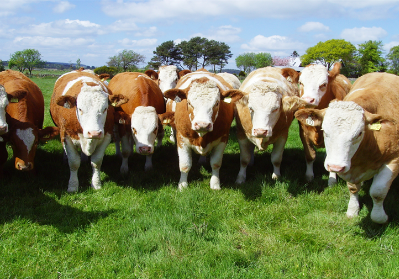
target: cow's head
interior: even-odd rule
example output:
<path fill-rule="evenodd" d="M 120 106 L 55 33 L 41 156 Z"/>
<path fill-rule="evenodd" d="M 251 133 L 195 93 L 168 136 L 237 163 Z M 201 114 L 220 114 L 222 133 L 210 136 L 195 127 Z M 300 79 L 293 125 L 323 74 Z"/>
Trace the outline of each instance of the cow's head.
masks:
<path fill-rule="evenodd" d="M 136 148 L 136 152 L 143 155 L 148 155 L 154 153 L 154 145 L 157 134 L 158 134 L 159 120 L 157 113 L 154 107 L 150 106 L 146 107 L 142 106 L 138 106 L 134 111 L 131 117 L 131 127 L 133 138 L 135 142 Z"/>
<path fill-rule="evenodd" d="M 176 87 L 177 82 L 179 78 L 177 70 L 177 67 L 173 65 L 168 65 L 170 66 L 162 66 L 159 68 L 158 77 L 158 85 L 162 92 L 164 92 L 168 90 Z"/>
<path fill-rule="evenodd" d="M 207 78 L 208 77 L 201 77 L 203 78 L 196 79 L 191 82 L 190 86 L 183 90 L 179 89 L 171 89 L 165 92 L 165 97 L 169 98 L 174 100 L 177 95 L 180 99 L 186 99 L 188 115 L 191 122 L 191 129 L 197 132 L 200 136 L 204 136 L 208 132 L 213 131 L 213 125 L 218 115 L 220 103 L 222 101 L 227 97 L 231 98 L 228 102 L 236 102 L 243 96 L 241 92 L 237 90 L 222 91 L 215 81 Z"/>
<path fill-rule="evenodd" d="M 31 123 L 27 122 L 15 122 L 9 134 L 9 139 L 11 143 L 15 160 L 15 169 L 23 171 L 29 171 L 34 169 L 34 160 L 38 144 L 41 141 L 46 141 L 50 139 L 59 134 L 59 129 L 56 127 L 47 127 L 41 130 Z"/>
<path fill-rule="evenodd" d="M 72 109 L 76 108 L 76 112 L 77 118 L 83 130 L 83 136 L 88 139 L 100 139 L 104 137 L 104 128 L 107 115 L 108 106 L 111 104 L 116 107 L 128 101 L 121 95 L 108 95 L 101 85 L 90 86 L 84 83 L 77 98 L 65 95 L 61 96 L 57 99 L 57 104 L 66 108 Z"/>
<path fill-rule="evenodd" d="M 341 63 L 335 63 L 334 68 L 329 72 L 325 66 L 321 65 L 310 65 L 304 68 L 301 73 L 299 78 L 300 88 L 300 92 L 301 98 L 308 102 L 310 105 L 317 106 L 327 91 L 328 85 L 340 72 Z"/>
<path fill-rule="evenodd" d="M 17 90 L 8 94 L 5 89 L 1 84 L 0 87 L 0 135 L 2 135 L 8 132 L 8 125 L 6 121 L 6 109 L 9 103 L 16 103 L 26 96 L 26 91 L 22 90 Z"/>
<path fill-rule="evenodd" d="M 339 101 L 335 102 L 331 102 L 328 108 L 322 110 L 312 109 L 306 109 L 300 110 L 295 113 L 296 118 L 306 125 L 320 127 L 324 130 L 324 139 L 327 156 L 324 164 L 327 171 L 339 173 L 345 173 L 349 171 L 351 167 L 351 162 L 352 158 L 358 149 L 362 141 L 367 130 L 379 130 L 390 122 L 387 120 L 383 120 L 381 116 L 367 112 L 362 107 L 351 101 Z"/>

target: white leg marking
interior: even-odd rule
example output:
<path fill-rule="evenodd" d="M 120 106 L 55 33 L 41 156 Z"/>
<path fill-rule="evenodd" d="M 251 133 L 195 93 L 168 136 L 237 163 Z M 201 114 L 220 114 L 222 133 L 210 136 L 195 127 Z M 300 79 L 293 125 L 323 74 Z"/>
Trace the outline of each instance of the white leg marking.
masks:
<path fill-rule="evenodd" d="M 337 177 L 336 173 L 332 172 L 329 173 L 328 186 L 332 186 L 337 183 Z"/>
<path fill-rule="evenodd" d="M 91 163 L 93 171 L 92 182 L 91 184 L 92 188 L 96 189 L 96 190 L 101 188 L 101 184 L 100 171 L 105 151 L 105 150 L 111 141 L 111 136 L 110 134 L 106 134 L 101 144 L 99 144 L 94 152 L 91 157 Z"/>
<path fill-rule="evenodd" d="M 70 177 L 67 191 L 70 192 L 74 192 L 78 191 L 79 184 L 78 177 L 78 170 L 80 166 L 80 159 L 81 161 L 80 155 L 77 151 L 72 141 L 69 137 L 65 137 L 65 141 L 63 144 L 64 149 L 68 160 L 68 162 L 70 169 Z"/>
<path fill-rule="evenodd" d="M 220 184 L 219 171 L 222 164 L 223 154 L 227 143 L 222 142 L 215 146 L 210 156 L 210 162 L 212 170 L 212 174 L 210 182 L 210 188 L 214 190 L 220 190 Z"/>
<path fill-rule="evenodd" d="M 180 147 L 177 148 L 178 152 L 179 160 L 179 166 L 181 174 L 180 179 L 178 186 L 179 190 L 181 191 L 188 186 L 187 180 L 188 174 L 192 166 L 192 151 L 187 145 L 183 144 L 182 145 L 181 149 Z"/>
<path fill-rule="evenodd" d="M 152 154 L 144 156 L 146 157 L 145 167 L 145 171 L 148 171 L 153 169 L 152 158 Z"/>
<path fill-rule="evenodd" d="M 358 216 L 359 211 L 360 207 L 359 202 L 359 194 L 357 193 L 350 193 L 350 198 L 346 214 L 348 218 L 352 218 Z"/>
<path fill-rule="evenodd" d="M 244 183 L 246 180 L 246 171 L 247 167 L 251 160 L 252 154 L 253 156 L 254 148 L 255 147 L 248 139 L 244 139 L 242 140 L 238 140 L 240 149 L 240 169 L 236 179 L 235 183 L 240 184 Z"/>
<path fill-rule="evenodd" d="M 277 139 L 277 140 L 273 145 L 273 149 L 271 155 L 271 161 L 273 165 L 273 172 L 272 179 L 277 180 L 281 175 L 280 170 L 282 159 L 284 148 L 287 138 L 283 137 L 281 137 Z"/>

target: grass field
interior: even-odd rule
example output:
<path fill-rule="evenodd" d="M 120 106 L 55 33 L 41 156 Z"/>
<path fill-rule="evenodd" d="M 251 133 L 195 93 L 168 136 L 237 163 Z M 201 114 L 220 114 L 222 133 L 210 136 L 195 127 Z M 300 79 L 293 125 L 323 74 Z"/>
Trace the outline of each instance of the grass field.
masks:
<path fill-rule="evenodd" d="M 129 161 L 130 172 L 126 177 L 119 174 L 121 159 L 114 155 L 115 148 L 112 144 L 107 149 L 102 168 L 103 189 L 95 191 L 90 188 L 91 170 L 89 163 L 82 163 L 79 171 L 80 189 L 77 194 L 66 193 L 69 176 L 69 167 L 62 163 L 62 148 L 58 138 L 40 146 L 36 156 L 37 174 L 20 173 L 13 169 L 12 153 L 4 168 L 6 175 L 0 183 L 0 278 L 399 278 L 399 201 L 398 181 L 395 180 L 385 202 L 385 208 L 390 219 L 387 225 L 378 225 L 371 222 L 369 214 L 373 205 L 368 193 L 370 182 L 366 182 L 361 192 L 362 207 L 358 218 L 347 219 L 345 215 L 349 193 L 343 180 L 333 187 L 327 187 L 327 173 L 322 166 L 324 155 L 323 150 L 319 150 L 315 170 L 315 181 L 306 184 L 304 177 L 305 168 L 304 155 L 298 133 L 298 123 L 294 120 L 282 162 L 282 179 L 276 182 L 271 179 L 270 150 L 256 153 L 254 166 L 248 167 L 247 182 L 242 185 L 233 184 L 239 169 L 239 150 L 233 125 L 220 172 L 222 191 L 209 190 L 210 166 L 198 167 L 195 163 L 198 157 L 194 155 L 194 163 L 189 175 L 189 187 L 181 193 L 177 189 L 179 175 L 177 151 L 165 136 L 164 144 L 153 156 L 154 170 L 144 173 L 144 156 L 134 154 Z M 42 90 L 46 101 L 45 126 L 53 125 L 48 110 L 55 78 L 32 78 Z"/>

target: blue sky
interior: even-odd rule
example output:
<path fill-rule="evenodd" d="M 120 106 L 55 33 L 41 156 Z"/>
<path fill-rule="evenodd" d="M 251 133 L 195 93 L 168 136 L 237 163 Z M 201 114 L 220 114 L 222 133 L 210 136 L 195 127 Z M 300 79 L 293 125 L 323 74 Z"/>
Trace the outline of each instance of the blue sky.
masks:
<path fill-rule="evenodd" d="M 153 52 L 157 46 L 166 41 L 173 40 L 177 43 L 198 36 L 223 42 L 229 45 L 233 56 L 226 68 L 236 68 L 234 57 L 246 52 L 268 52 L 275 56 L 288 56 L 295 50 L 301 55 L 310 47 L 321 41 L 332 39 L 345 39 L 356 46 L 368 40 L 379 40 L 383 42 L 386 55 L 393 46 L 399 45 L 399 0 L 327 0 L 281 0 L 277 1 L 261 0 L 82 0 L 1 0 L 0 17 L 0 60 L 9 60 L 11 54 L 16 51 L 31 48 L 39 50 L 43 60 L 51 62 L 76 62 L 79 58 L 82 64 L 99 67 L 106 64 L 110 57 L 125 49 L 133 50 L 145 56 L 146 64 L 153 56 Z"/>

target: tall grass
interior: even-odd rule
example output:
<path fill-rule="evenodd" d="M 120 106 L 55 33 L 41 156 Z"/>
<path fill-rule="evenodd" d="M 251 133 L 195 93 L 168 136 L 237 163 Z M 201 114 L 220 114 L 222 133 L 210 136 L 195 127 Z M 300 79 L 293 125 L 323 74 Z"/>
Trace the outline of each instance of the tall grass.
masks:
<path fill-rule="evenodd" d="M 70 195 L 66 191 L 70 169 L 62 161 L 62 148 L 58 138 L 40 146 L 36 156 L 37 175 L 15 171 L 11 157 L 5 166 L 6 176 L 0 180 L 0 278 L 399 278 L 398 205 L 398 181 L 394 182 L 385 202 L 385 208 L 391 220 L 385 225 L 378 225 L 371 222 L 369 215 L 372 205 L 368 192 L 371 183 L 366 182 L 361 192 L 362 207 L 358 218 L 347 219 L 345 215 L 349 194 L 343 181 L 332 187 L 327 187 L 327 174 L 322 165 L 325 151 L 319 150 L 315 168 L 315 181 L 307 184 L 304 178 L 305 169 L 304 154 L 298 134 L 298 123 L 293 121 L 283 159 L 281 180 L 276 182 L 271 179 L 270 149 L 256 154 L 254 166 L 248 167 L 247 182 L 242 185 L 233 184 L 239 169 L 239 150 L 233 125 L 220 172 L 222 191 L 209 190 L 210 166 L 201 167 L 196 164 L 198 156 L 194 156 L 194 163 L 189 175 L 189 187 L 181 193 L 177 189 L 179 174 L 176 147 L 165 137 L 163 146 L 156 151 L 153 157 L 154 169 L 144 173 L 144 156 L 135 154 L 129 159 L 130 171 L 125 177 L 119 174 L 121 159 L 114 155 L 115 150 L 112 144 L 107 149 L 102 168 L 103 189 L 95 191 L 90 188 L 91 170 L 89 163 L 82 163 L 79 171 L 80 191 Z M 46 100 L 46 126 L 54 125 L 47 111 L 55 79 L 33 78 L 42 90 Z"/>

